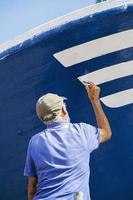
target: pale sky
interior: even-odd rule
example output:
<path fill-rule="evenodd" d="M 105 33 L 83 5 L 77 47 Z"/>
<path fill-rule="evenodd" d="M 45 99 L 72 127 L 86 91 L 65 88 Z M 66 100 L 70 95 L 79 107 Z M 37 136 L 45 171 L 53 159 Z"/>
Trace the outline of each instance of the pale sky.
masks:
<path fill-rule="evenodd" d="M 95 3 L 95 0 L 1 0 L 0 3 L 0 33 L 0 44 L 1 44 L 16 37 L 16 36 L 25 32 L 33 28 L 57 17 L 61 16 L 77 9 L 79 9 L 90 5 Z"/>

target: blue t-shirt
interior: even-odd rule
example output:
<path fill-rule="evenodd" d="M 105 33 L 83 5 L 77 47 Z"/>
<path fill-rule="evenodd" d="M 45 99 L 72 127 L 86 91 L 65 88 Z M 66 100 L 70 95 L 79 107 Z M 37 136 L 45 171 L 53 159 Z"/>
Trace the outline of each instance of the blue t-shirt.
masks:
<path fill-rule="evenodd" d="M 88 124 L 82 123 L 70 123 L 63 121 L 56 121 L 47 127 L 47 129 L 37 134 L 32 137 L 29 143 L 24 173 L 25 176 L 36 176 L 38 180 L 37 187 L 37 191 L 34 197 L 34 200 L 73 200 L 74 192 L 82 192 L 84 196 L 84 200 L 90 200 L 89 181 L 90 169 L 89 167 L 90 153 L 98 147 L 100 142 L 100 134 L 99 130 L 95 127 Z"/>

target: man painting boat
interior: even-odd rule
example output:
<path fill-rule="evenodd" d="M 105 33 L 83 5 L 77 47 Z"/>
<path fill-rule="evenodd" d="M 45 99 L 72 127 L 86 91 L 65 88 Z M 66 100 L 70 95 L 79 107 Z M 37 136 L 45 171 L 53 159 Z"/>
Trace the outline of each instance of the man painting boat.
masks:
<path fill-rule="evenodd" d="M 110 126 L 106 116 L 103 110 L 99 99 L 100 93 L 100 88 L 93 83 L 85 83 L 85 87 L 94 110 L 96 118 L 98 128 L 86 123 L 70 123 L 69 116 L 64 101 L 66 99 L 55 94 L 50 93 L 40 97 L 36 105 L 37 114 L 41 121 L 47 125 L 46 129 L 32 137 L 29 143 L 26 162 L 24 173 L 25 176 L 28 176 L 28 200 L 67 200 L 74 199 L 75 194 L 79 194 L 76 199 L 90 200 L 89 182 L 89 178 L 90 172 L 89 165 L 90 153 L 99 147 L 99 144 L 104 142 L 110 139 L 112 134 Z"/>

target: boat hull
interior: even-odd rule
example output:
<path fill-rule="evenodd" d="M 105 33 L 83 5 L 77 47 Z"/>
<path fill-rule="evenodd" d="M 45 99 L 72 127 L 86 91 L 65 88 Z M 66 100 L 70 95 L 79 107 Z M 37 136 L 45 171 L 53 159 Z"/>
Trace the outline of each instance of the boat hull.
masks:
<path fill-rule="evenodd" d="M 106 2 L 99 5 L 102 7 L 97 12 L 97 6 L 93 6 L 93 12 L 86 9 L 80 11 L 80 18 L 77 13 L 72 15 L 77 17 L 69 20 L 67 17 L 59 24 L 54 26 L 49 24 L 40 32 L 30 38 L 26 38 L 22 41 L 22 37 L 13 43 L 13 47 L 9 44 L 8 48 L 3 48 L 0 55 L 0 89 L 1 93 L 0 98 L 0 133 L 1 137 L 0 142 L 1 149 L 0 154 L 1 159 L 0 182 L 0 196 L 4 200 L 14 199 L 15 200 L 22 200 L 26 199 L 26 179 L 23 175 L 23 171 L 27 147 L 30 137 L 46 127 L 38 119 L 35 112 L 35 105 L 38 98 L 49 91 L 67 97 L 67 108 L 72 122 L 84 122 L 96 125 L 94 113 L 83 85 L 77 78 L 80 77 L 81 82 L 83 79 L 94 80 L 101 88 L 101 100 L 103 108 L 110 122 L 112 130 L 113 136 L 111 140 L 105 144 L 101 144 L 99 149 L 92 153 L 90 165 L 91 169 L 90 186 L 92 199 L 113 200 L 133 200 L 133 189 L 132 191 L 133 175 L 132 171 L 133 165 L 133 158 L 132 154 L 133 150 L 133 100 L 132 96 L 133 79 L 131 66 L 133 58 L 133 49 L 132 40 L 130 34 L 133 28 L 133 4 L 128 3 L 115 6 L 115 3 L 110 3 Z M 125 40 L 121 39 L 117 45 L 116 44 L 123 33 L 128 35 L 124 35 Z M 49 29 L 45 30 L 48 25 Z M 108 7 L 109 3 L 112 6 Z M 102 42 L 98 43 L 100 39 Z"/>

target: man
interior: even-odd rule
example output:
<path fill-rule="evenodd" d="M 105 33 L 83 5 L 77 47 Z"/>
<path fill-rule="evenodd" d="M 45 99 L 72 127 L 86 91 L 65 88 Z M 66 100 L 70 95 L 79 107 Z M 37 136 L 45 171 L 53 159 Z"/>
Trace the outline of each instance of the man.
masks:
<path fill-rule="evenodd" d="M 60 97 L 54 94 L 48 94 L 41 97 L 38 101 L 36 105 L 36 109 L 38 117 L 47 125 L 47 129 L 37 134 L 32 137 L 29 143 L 25 168 L 24 175 L 28 176 L 28 200 L 74 200 L 74 194 L 79 193 L 83 200 L 90 200 L 89 181 L 89 177 L 90 173 L 89 166 L 90 153 L 97 148 L 98 148 L 99 144 L 108 140 L 111 138 L 111 129 L 109 123 L 101 106 L 99 98 L 100 88 L 93 83 L 85 83 L 85 86 L 92 105 L 94 110 L 97 122 L 98 128 L 92 126 L 88 124 L 82 123 L 77 123 L 73 124 L 69 122 L 69 116 L 65 105 L 63 101 L 65 97 Z"/>

